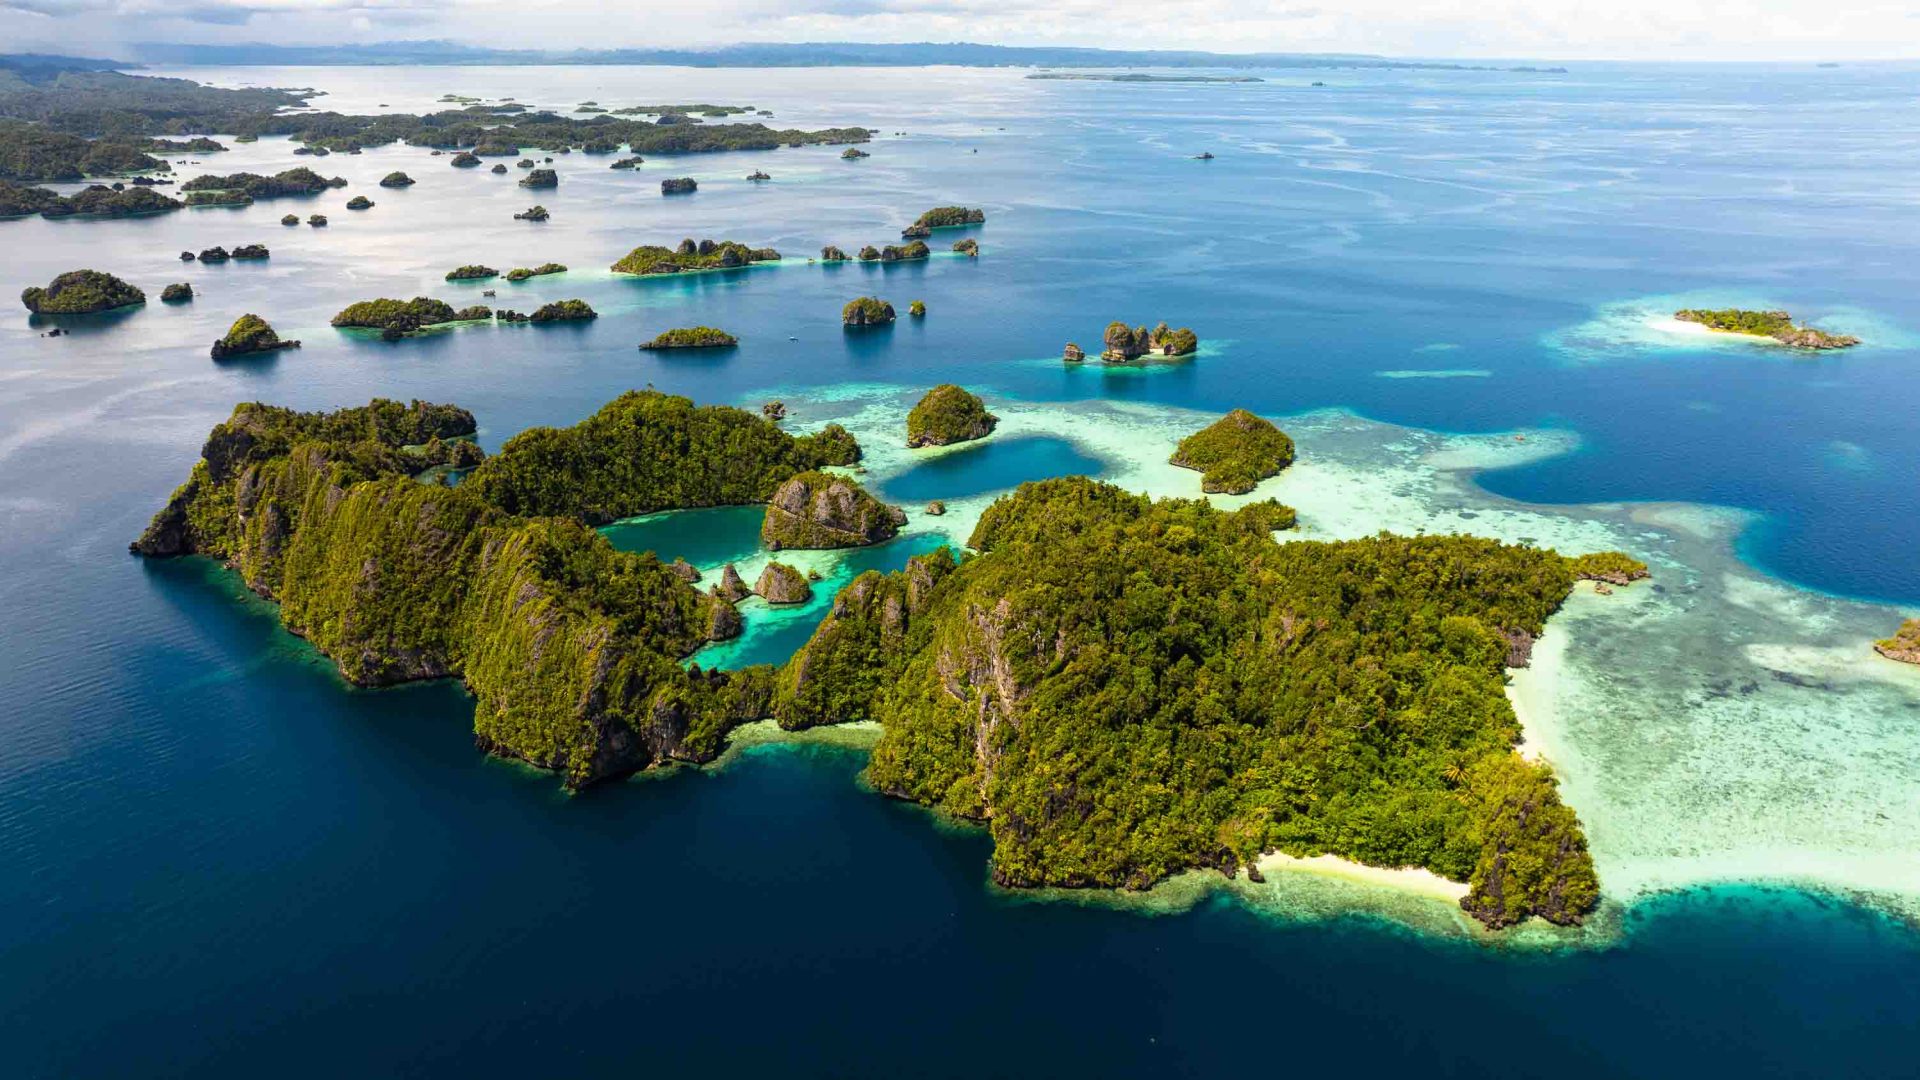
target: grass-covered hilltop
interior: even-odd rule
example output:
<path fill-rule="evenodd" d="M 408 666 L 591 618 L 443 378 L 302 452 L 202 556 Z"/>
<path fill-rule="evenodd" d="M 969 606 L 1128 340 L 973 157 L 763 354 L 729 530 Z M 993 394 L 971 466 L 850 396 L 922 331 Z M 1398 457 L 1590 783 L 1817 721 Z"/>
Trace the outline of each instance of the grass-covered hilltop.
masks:
<path fill-rule="evenodd" d="M 1264 852 L 1331 853 L 1378 866 L 1418 866 L 1472 885 L 1463 907 L 1491 927 L 1534 916 L 1577 923 L 1597 902 L 1597 884 L 1578 819 L 1559 799 L 1549 770 L 1514 753 L 1521 730 L 1502 689 L 1511 643 L 1533 638 L 1574 586 L 1576 563 L 1550 551 L 1460 536 L 1276 543 L 1272 531 L 1292 526 L 1293 512 L 1269 500 L 1228 514 L 1192 500 L 1152 500 L 1080 477 L 1030 483 L 987 509 L 968 544 L 980 553 L 957 565 L 946 551 L 917 558 L 899 574 L 866 573 L 845 588 L 810 642 L 780 670 L 773 709 L 785 728 L 867 719 L 883 725 L 866 777 L 878 790 L 984 823 L 994 839 L 994 879 L 1009 886 L 1145 886 L 1184 868 L 1246 866 Z"/>
<path fill-rule="evenodd" d="M 763 502 L 796 473 L 857 458 L 858 446 L 839 428 L 798 439 L 751 414 L 651 392 L 626 393 L 578 426 L 522 432 L 452 487 L 415 479 L 436 465 L 472 463 L 478 451 L 453 449 L 476 430 L 472 414 L 449 406 L 381 401 L 332 413 L 302 413 L 249 403 L 212 431 L 190 475 L 131 548 L 145 556 L 206 555 L 231 565 L 252 589 L 279 602 L 282 623 L 330 657 L 356 685 L 377 686 L 423 678 L 460 677 L 475 696 L 475 738 L 484 749 L 560 771 L 574 787 L 673 758 L 706 761 L 718 753 L 730 726 L 769 714 L 770 670 L 703 673 L 677 662 L 704 642 L 737 634 L 741 622 L 728 601 L 699 591 L 652 556 L 618 552 L 589 524 L 658 509 Z"/>
<path fill-rule="evenodd" d="M 779 261 L 780 253 L 770 248 L 751 248 L 735 241 L 695 240 L 688 238 L 672 249 L 654 245 L 643 245 L 635 248 L 609 268 L 615 272 L 642 275 L 674 274 L 706 270 L 730 269 L 747 266 L 753 263 Z"/>
<path fill-rule="evenodd" d="M 1675 313 L 1676 320 L 1700 324 L 1717 331 L 1769 337 L 1791 346 L 1821 350 L 1845 348 L 1860 344 L 1858 337 L 1832 334 L 1815 328 L 1795 325 L 1786 311 L 1758 311 L 1738 309 L 1684 309 Z"/>
<path fill-rule="evenodd" d="M 908 448 L 940 446 L 983 438 L 992 433 L 998 422 L 998 417 L 988 411 L 979 397 L 954 384 L 941 384 L 925 394 L 909 413 L 906 422 Z"/>
<path fill-rule="evenodd" d="M 1260 481 L 1276 475 L 1292 463 L 1295 454 L 1292 440 L 1272 423 L 1243 409 L 1235 409 L 1208 427 L 1181 440 L 1170 460 L 1171 465 L 1202 471 L 1202 490 L 1207 493 L 1243 494 L 1252 490 Z"/>

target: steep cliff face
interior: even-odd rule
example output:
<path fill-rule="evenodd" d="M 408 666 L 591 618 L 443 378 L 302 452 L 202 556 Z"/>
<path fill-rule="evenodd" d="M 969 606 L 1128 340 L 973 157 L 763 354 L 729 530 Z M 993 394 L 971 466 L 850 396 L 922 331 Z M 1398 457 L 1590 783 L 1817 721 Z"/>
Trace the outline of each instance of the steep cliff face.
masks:
<path fill-rule="evenodd" d="M 877 718 L 874 709 L 876 693 L 918 649 L 908 645 L 908 630 L 932 601 L 935 586 L 952 572 L 956 565 L 949 548 L 914 557 L 901 574 L 863 573 L 836 595 L 831 609 L 808 643 L 780 671 L 772 713 L 782 728 L 798 730 L 820 725 Z"/>
<path fill-rule="evenodd" d="M 823 549 L 866 546 L 892 538 L 907 519 L 903 511 L 883 504 L 851 479 L 810 470 L 793 477 L 779 486 L 768 503 L 761 532 L 762 543 L 771 550 L 794 549 Z"/>

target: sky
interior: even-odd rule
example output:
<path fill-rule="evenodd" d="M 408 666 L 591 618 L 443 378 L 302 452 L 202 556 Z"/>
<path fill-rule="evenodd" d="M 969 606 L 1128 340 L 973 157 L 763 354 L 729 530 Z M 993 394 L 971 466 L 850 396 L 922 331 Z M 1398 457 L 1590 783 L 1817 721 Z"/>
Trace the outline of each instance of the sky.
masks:
<path fill-rule="evenodd" d="M 1920 59 L 1920 0 L 1177 0 L 662 0 L 116 0 L 0 0 L 0 24 L 8 29 L 0 52 L 32 49 L 98 56 L 123 43 L 143 41 L 301 44 L 439 39 L 478 45 L 545 48 L 718 45 L 740 42 L 865 41 L 965 41 L 991 44 L 1200 49 L 1215 51 L 1354 52 L 1418 58 L 1754 60 Z"/>

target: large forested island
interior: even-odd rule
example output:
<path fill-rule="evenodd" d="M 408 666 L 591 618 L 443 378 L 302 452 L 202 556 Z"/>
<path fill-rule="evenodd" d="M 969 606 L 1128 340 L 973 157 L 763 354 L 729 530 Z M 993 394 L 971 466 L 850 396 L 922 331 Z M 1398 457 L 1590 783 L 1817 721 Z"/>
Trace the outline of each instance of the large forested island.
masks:
<path fill-rule="evenodd" d="M 1782 311 L 1760 311 L 1737 309 L 1684 309 L 1674 313 L 1677 320 L 1699 324 L 1720 332 L 1769 337 L 1791 346 L 1821 350 L 1847 348 L 1861 343 L 1857 337 L 1832 334 L 1815 328 L 1795 325 L 1789 313 Z"/>
<path fill-rule="evenodd" d="M 696 271 L 740 268 L 758 262 L 780 261 L 780 252 L 770 248 L 752 248 L 734 241 L 705 239 L 698 241 L 688 238 L 672 249 L 656 245 L 642 245 L 633 249 L 609 268 L 615 272 L 644 275 L 676 274 Z"/>
<path fill-rule="evenodd" d="M 1332 853 L 1378 865 L 1424 867 L 1472 886 L 1463 907 L 1495 928 L 1532 916 L 1577 923 L 1596 903 L 1597 886 L 1578 820 L 1559 800 L 1549 770 L 1514 753 L 1521 732 L 1501 687 L 1514 642 L 1535 637 L 1581 575 L 1645 572 L 1621 554 L 1581 557 L 1459 536 L 1277 543 L 1293 512 L 1268 500 L 1228 514 L 1199 501 L 1146 499 L 1081 477 L 1028 484 L 984 513 L 960 562 L 943 549 L 892 575 L 867 572 L 843 590 L 811 640 L 780 670 L 703 671 L 678 659 L 741 628 L 729 596 L 704 591 L 653 556 L 618 552 L 591 526 L 664 509 L 765 502 L 782 547 L 882 542 L 902 518 L 848 480 L 818 470 L 857 461 L 859 447 L 838 427 L 797 439 L 756 415 L 647 391 L 626 394 L 575 427 L 523 432 L 452 487 L 418 480 L 435 464 L 474 464 L 473 417 L 457 407 L 384 402 L 322 415 L 245 404 L 212 432 L 190 476 L 132 547 L 145 556 L 202 554 L 227 562 L 356 685 L 459 676 L 474 694 L 476 744 L 559 772 L 575 787 L 672 759 L 711 760 L 736 724 L 770 715 L 789 729 L 864 719 L 883 725 L 867 776 L 878 790 L 984 823 L 995 839 L 994 877 L 1006 885 L 1145 886 L 1183 868 L 1245 866 L 1263 852 Z"/>

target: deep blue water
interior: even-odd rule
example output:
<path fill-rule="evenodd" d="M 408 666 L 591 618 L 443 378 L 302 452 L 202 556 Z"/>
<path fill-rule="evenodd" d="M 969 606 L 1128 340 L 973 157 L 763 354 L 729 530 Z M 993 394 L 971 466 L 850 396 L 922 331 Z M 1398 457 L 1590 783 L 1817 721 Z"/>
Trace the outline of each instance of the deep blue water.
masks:
<path fill-rule="evenodd" d="M 331 89 L 330 108 L 422 108 L 446 89 L 550 102 L 749 98 L 795 126 L 858 123 L 896 132 L 851 166 L 829 148 L 653 161 L 633 177 L 570 154 L 545 227 L 510 220 L 533 199 L 502 178 L 398 146 L 315 163 L 354 182 L 347 193 L 114 223 L 0 221 L 9 291 L 91 264 L 148 288 L 193 281 L 194 303 L 64 323 L 74 335 L 50 340 L 17 309 L 0 324 L 0 1071 L 21 1076 L 780 1072 L 802 1075 L 1207 1075 L 1259 1067 L 1475 1076 L 1909 1076 L 1920 995 L 1920 935 L 1863 911 L 1794 895 L 1715 890 L 1636 906 L 1620 947 L 1536 958 L 1428 940 L 1372 922 L 1286 925 L 1221 901 L 1166 918 L 1005 900 L 986 887 L 987 842 L 860 790 L 851 752 L 761 750 L 721 773 L 688 771 L 565 798 L 551 779 L 472 751 L 468 700 L 452 685 L 354 693 L 226 575 L 199 563 L 143 563 L 123 551 L 236 400 L 331 408 L 380 395 L 459 402 L 477 412 L 488 448 L 530 425 L 571 423 L 624 389 L 645 385 L 740 404 L 848 383 L 963 384 L 992 397 L 1118 400 L 1281 414 L 1333 404 L 1397 423 L 1465 432 L 1550 424 L 1579 434 L 1579 452 L 1481 478 L 1493 491 L 1535 501 L 1693 500 L 1758 511 L 1741 551 L 1761 570 L 1812 588 L 1920 605 L 1920 432 L 1920 104 L 1914 67 L 1586 67 L 1562 77 L 1469 73 L 1325 73 L 1236 86 L 1025 82 L 1013 71 L 245 70 L 206 77 Z M 787 265 L 669 281 L 614 280 L 602 269 L 633 245 L 715 235 L 806 253 L 887 241 L 928 205 L 983 205 L 982 257 L 883 267 Z M 574 272 L 496 288 L 505 307 L 579 295 L 603 313 L 591 326 L 471 329 L 398 344 L 338 334 L 325 323 L 346 302 L 381 295 L 474 298 L 439 277 L 467 261 L 507 267 L 554 260 Z M 1870 339 L 1860 350 L 1808 359 L 1764 347 L 1602 343 L 1624 323 L 1573 333 L 1621 302 L 1769 304 Z M 1197 362 L 1141 372 L 1069 368 L 1052 359 L 1117 318 L 1194 325 L 1208 346 Z M 936 495 L 1074 467 L 1075 451 L 1007 439 L 960 452 Z M 205 346 L 248 310 L 306 345 L 250 364 L 211 365 Z M 844 334 L 838 308 L 861 292 L 928 303 L 929 316 L 872 333 Z M 716 357 L 643 353 L 633 346 L 663 328 L 727 327 L 743 344 Z M 306 161 L 272 139 L 210 159 L 206 169 L 272 171 Z M 274 248 L 269 264 L 180 265 L 176 251 L 260 240 Z M 811 625 L 786 613 L 743 658 L 778 659 Z M 662 201 L 660 175 L 698 176 L 698 195 Z M 689 539 L 707 552 L 741 547 L 732 525 Z M 287 211 L 331 213 L 328 230 L 280 228 Z M 895 566 L 916 548 L 898 542 L 850 557 Z M 422 181 L 404 192 L 371 187 L 393 167 Z M 349 216 L 337 204 L 365 189 L 377 207 Z"/>
<path fill-rule="evenodd" d="M 897 475 L 882 480 L 878 487 L 886 499 L 904 503 L 923 502 L 935 499 L 956 499 L 1011 489 L 1027 481 L 1065 475 L 1100 476 L 1104 463 L 1068 439 L 1048 436 L 1021 437 L 992 437 L 919 461 Z"/>

